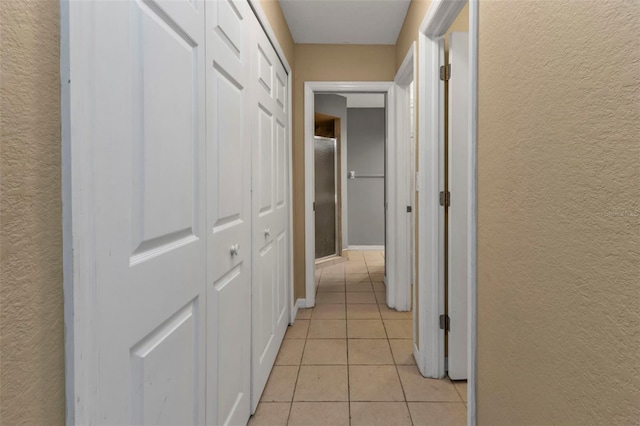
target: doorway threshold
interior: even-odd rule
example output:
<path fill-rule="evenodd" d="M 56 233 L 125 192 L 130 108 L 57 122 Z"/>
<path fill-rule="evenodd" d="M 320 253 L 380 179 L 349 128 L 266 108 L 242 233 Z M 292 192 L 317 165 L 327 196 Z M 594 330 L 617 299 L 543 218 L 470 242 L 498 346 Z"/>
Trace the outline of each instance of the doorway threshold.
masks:
<path fill-rule="evenodd" d="M 318 259 L 316 259 L 315 262 L 316 269 L 319 269 L 342 263 L 347 261 L 348 259 L 349 258 L 337 255 L 332 255 L 330 256 L 325 257 Z"/>

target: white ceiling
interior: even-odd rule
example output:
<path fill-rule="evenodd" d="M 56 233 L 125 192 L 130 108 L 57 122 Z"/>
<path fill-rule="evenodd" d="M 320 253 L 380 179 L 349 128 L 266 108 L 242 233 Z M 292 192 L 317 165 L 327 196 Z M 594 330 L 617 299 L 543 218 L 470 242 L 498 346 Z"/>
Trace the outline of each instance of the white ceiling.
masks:
<path fill-rule="evenodd" d="M 385 95 L 381 93 L 339 93 L 339 95 L 347 98 L 347 108 L 385 108 Z"/>
<path fill-rule="evenodd" d="M 395 44 L 405 18 L 411 0 L 280 0 L 281 6 L 295 42 L 302 44 L 385 44 L 390 45 Z"/>

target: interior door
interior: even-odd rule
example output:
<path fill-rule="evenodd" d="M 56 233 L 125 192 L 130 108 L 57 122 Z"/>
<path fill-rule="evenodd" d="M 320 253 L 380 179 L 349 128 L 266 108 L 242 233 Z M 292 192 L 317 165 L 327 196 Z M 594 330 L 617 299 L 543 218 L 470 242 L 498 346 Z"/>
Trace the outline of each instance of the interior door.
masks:
<path fill-rule="evenodd" d="M 249 107 L 253 141 L 253 272 L 252 311 L 253 318 L 252 373 L 252 412 L 256 408 L 274 362 L 288 324 L 290 300 L 288 293 L 290 279 L 287 266 L 289 237 L 287 229 L 288 209 L 288 161 L 287 128 L 288 124 L 287 85 L 287 75 L 265 33 L 257 30 L 251 48 L 252 59 L 251 80 L 255 97 Z"/>
<path fill-rule="evenodd" d="M 218 425 L 246 424 L 250 415 L 251 297 L 252 256 L 251 245 L 251 137 L 247 109 L 250 99 L 250 42 L 255 23 L 250 18 L 253 14 L 245 0 L 232 1 L 207 1 L 206 35 L 207 131 L 207 188 L 207 239 L 208 248 L 207 265 L 207 423 Z"/>
<path fill-rule="evenodd" d="M 315 215 L 315 258 L 317 259 L 337 254 L 336 216 L 337 188 L 337 163 L 336 138 L 314 137 L 314 157 Z"/>
<path fill-rule="evenodd" d="M 92 169 L 91 193 L 74 193 L 75 203 L 93 207 L 85 213 L 91 218 L 93 234 L 84 254 L 95 259 L 92 275 L 96 286 L 91 298 L 81 302 L 91 307 L 95 322 L 91 324 L 91 338 L 96 347 L 96 359 L 86 361 L 98 369 L 85 374 L 96 374 L 95 388 L 84 403 L 97 414 L 96 424 L 200 424 L 204 423 L 206 288 L 205 155 L 204 1 L 184 2 L 149 0 L 121 2 L 97 2 L 71 5 L 71 42 L 76 53 L 86 47 L 87 59 L 71 58 L 71 64 L 91 64 L 71 68 L 72 129 L 85 138 L 77 143 L 89 143 L 91 155 L 86 166 Z M 86 95 L 74 92 L 76 85 L 91 92 L 90 101 L 80 107 L 73 101 Z M 85 22 L 78 22 L 76 12 L 92 9 Z M 90 36 L 81 39 L 77 35 L 81 29 Z"/>
<path fill-rule="evenodd" d="M 468 331 L 467 317 L 468 313 L 467 294 L 468 290 L 469 262 L 468 244 L 469 234 L 470 181 L 471 151 L 469 129 L 469 91 L 470 87 L 468 57 L 468 32 L 451 32 L 450 37 L 450 46 L 449 55 L 451 67 L 451 75 L 449 81 L 449 154 L 448 174 L 451 197 L 449 212 L 449 245 L 448 294 L 450 323 L 448 356 L 449 376 L 455 380 L 467 379 Z"/>

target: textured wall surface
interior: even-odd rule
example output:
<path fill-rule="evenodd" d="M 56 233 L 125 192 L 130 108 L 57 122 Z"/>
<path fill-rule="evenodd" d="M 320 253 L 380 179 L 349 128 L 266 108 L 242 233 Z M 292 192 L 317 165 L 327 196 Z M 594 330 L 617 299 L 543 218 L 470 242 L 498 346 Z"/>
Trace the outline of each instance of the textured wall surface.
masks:
<path fill-rule="evenodd" d="M 0 211 L 0 423 L 5 425 L 24 424 L 64 424 L 63 310 L 61 217 L 59 79 L 59 1 L 8 0 L 0 2 L 1 72 L 0 106 L 1 110 Z"/>
<path fill-rule="evenodd" d="M 294 42 L 291 33 L 286 21 L 278 0 L 260 0 L 260 3 L 282 49 L 290 66 L 294 67 L 294 51 L 295 53 Z"/>
<path fill-rule="evenodd" d="M 295 44 L 293 127 L 293 203 L 294 215 L 293 219 L 294 235 L 294 298 L 305 298 L 305 280 L 304 199 L 305 195 L 304 178 L 304 85 L 305 81 L 392 81 L 395 74 L 395 46 L 389 45 L 325 45 Z"/>
<path fill-rule="evenodd" d="M 428 0 L 412 0 L 407 12 L 405 19 L 396 44 L 396 69 L 398 69 L 402 63 L 411 45 L 415 41 L 417 41 L 418 31 L 431 2 Z"/>
<path fill-rule="evenodd" d="M 478 425 L 539 425 L 640 424 L 640 123 L 640 4 L 636 1 L 563 1 L 480 1 L 478 187 Z"/>

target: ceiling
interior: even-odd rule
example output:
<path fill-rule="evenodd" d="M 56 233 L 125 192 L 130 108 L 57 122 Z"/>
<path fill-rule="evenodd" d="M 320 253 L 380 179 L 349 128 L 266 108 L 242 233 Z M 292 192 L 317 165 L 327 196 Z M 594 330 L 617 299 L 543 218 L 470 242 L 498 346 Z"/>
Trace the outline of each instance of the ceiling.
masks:
<path fill-rule="evenodd" d="M 404 21 L 411 0 L 280 0 L 281 6 L 295 42 L 301 44 L 382 44 L 391 45 L 395 44 Z"/>

